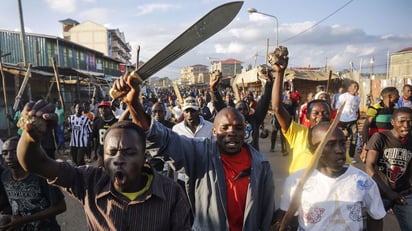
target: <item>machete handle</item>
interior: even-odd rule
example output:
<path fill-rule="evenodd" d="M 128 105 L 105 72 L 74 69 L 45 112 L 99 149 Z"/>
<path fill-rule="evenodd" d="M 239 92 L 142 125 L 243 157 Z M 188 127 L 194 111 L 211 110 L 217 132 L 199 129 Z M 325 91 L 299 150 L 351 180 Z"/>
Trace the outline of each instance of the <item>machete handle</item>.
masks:
<path fill-rule="evenodd" d="M 117 99 L 122 97 L 126 95 L 128 93 L 126 92 L 122 92 L 118 91 L 112 87 L 109 92 L 110 96 L 114 99 Z M 131 78 L 132 78 L 131 81 L 138 81 L 139 83 L 143 82 L 143 81 L 139 75 L 138 75 L 137 71 L 133 71 L 128 75 L 130 79 Z"/>

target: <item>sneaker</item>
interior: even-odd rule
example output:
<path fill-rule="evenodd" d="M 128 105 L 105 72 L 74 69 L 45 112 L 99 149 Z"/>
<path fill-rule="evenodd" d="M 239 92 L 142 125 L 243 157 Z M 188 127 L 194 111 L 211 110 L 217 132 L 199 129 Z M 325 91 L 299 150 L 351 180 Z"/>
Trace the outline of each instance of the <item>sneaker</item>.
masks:
<path fill-rule="evenodd" d="M 351 158 L 351 162 L 352 164 L 356 164 L 358 162 L 353 158 Z"/>

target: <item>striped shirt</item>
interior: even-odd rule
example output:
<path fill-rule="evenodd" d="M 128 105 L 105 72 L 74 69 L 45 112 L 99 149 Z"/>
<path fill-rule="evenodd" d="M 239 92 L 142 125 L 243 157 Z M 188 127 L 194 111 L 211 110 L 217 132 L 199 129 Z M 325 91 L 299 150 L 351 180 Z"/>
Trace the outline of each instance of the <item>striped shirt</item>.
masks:
<path fill-rule="evenodd" d="M 79 116 L 75 115 L 70 115 L 69 120 L 69 125 L 71 129 L 71 133 L 70 146 L 73 147 L 87 147 L 88 145 L 88 140 L 89 136 L 92 131 L 91 127 L 91 123 L 87 116 L 83 115 Z"/>
<path fill-rule="evenodd" d="M 381 102 L 380 102 L 370 106 L 369 107 L 366 113 L 367 117 L 373 117 L 373 119 L 370 125 L 369 130 L 369 137 L 371 137 L 374 133 L 389 130 L 393 128 L 391 124 L 392 115 L 397 106 L 390 108 L 385 107 L 383 103 Z"/>
<path fill-rule="evenodd" d="M 155 231 L 164 230 L 191 230 L 190 223 L 190 209 L 188 201 L 181 186 L 172 180 L 159 174 L 151 168 L 146 166 L 141 170 L 146 173 L 153 175 L 152 183 L 148 191 L 145 192 L 132 201 L 114 190 L 111 184 L 111 181 L 104 168 L 99 168 L 91 166 L 86 166 L 74 167 L 66 162 L 59 162 L 60 167 L 59 176 L 51 183 L 62 187 L 71 195 L 76 198 L 83 204 L 88 225 L 89 230 L 113 231 L 116 230 L 137 230 L 142 231 L 151 230 Z"/>

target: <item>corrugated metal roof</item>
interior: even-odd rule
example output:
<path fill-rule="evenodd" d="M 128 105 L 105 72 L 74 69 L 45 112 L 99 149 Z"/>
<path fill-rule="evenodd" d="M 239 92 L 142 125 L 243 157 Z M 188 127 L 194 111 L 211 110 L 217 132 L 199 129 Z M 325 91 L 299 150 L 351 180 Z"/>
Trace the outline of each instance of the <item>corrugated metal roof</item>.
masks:
<path fill-rule="evenodd" d="M 296 71 L 287 69 L 286 72 L 284 80 L 285 81 L 296 79 L 311 81 L 327 81 L 329 78 L 329 73 L 327 72 L 309 71 Z M 260 81 L 258 77 L 257 70 L 257 68 L 254 68 L 250 70 L 236 75 L 234 81 L 234 83 L 238 84 L 242 84 L 242 79 L 245 84 L 250 83 L 255 83 Z M 335 74 L 332 74 L 331 79 L 339 78 L 339 76 Z"/>
<path fill-rule="evenodd" d="M 285 80 L 302 79 L 302 80 L 315 81 L 324 81 L 329 79 L 329 73 L 327 72 L 307 71 L 297 71 L 287 70 L 285 76 Z M 332 73 L 331 79 L 338 78 L 339 78 L 339 76 L 335 74 Z"/>
<path fill-rule="evenodd" d="M 412 47 L 407 47 L 409 48 L 405 48 L 399 51 L 399 52 L 403 52 L 412 51 Z"/>

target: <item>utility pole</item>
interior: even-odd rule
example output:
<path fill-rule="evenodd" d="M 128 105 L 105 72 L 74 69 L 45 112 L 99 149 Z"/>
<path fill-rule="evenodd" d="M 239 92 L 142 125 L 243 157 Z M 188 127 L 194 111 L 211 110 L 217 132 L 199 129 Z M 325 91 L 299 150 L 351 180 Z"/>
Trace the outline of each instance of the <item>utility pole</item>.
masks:
<path fill-rule="evenodd" d="M 373 56 L 370 60 L 371 67 L 370 76 L 370 95 L 372 98 L 372 93 L 373 93 L 372 89 L 373 87 L 372 80 L 374 80 L 374 66 L 375 60 Z"/>
<path fill-rule="evenodd" d="M 27 68 L 27 53 L 26 38 L 24 24 L 23 14 L 21 0 L 18 0 L 19 15 L 20 21 L 20 28 L 21 32 L 20 35 L 20 39 L 22 50 L 23 63 L 25 68 Z M 30 84 L 27 84 L 27 93 L 30 101 L 32 98 L 31 89 Z M 28 77 L 27 74 L 26 76 Z"/>

